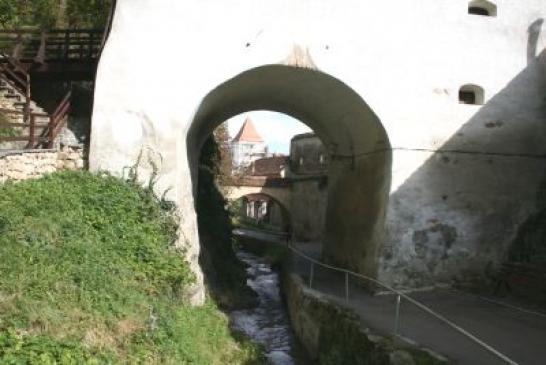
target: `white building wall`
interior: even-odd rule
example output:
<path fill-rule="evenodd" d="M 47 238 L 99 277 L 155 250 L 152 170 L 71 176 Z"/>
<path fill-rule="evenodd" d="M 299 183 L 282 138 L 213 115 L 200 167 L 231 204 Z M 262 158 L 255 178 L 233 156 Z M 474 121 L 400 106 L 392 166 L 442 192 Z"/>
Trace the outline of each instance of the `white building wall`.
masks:
<path fill-rule="evenodd" d="M 104 169 L 119 173 L 134 163 L 141 149 L 162 162 L 157 190 L 169 190 L 169 196 L 180 204 L 184 219 L 183 228 L 190 258 L 197 270 L 198 241 L 191 188 L 186 180 L 190 174 L 186 152 L 186 135 L 196 109 L 204 96 L 224 81 L 246 70 L 262 65 L 282 63 L 290 54 L 296 45 L 308 51 L 318 69 L 344 82 L 358 93 L 380 118 L 388 134 L 393 151 L 391 198 L 387 213 L 387 233 L 384 252 L 377 253 L 381 258 L 380 278 L 400 285 L 421 286 L 436 280 L 451 280 L 461 273 L 461 263 L 472 262 L 468 269 L 478 271 L 488 264 L 498 265 L 518 226 L 533 211 L 537 187 L 544 176 L 544 160 L 539 158 L 511 157 L 505 155 L 545 155 L 544 61 L 529 57 L 534 47 L 532 23 L 540 31 L 536 39 L 537 55 L 544 50 L 546 39 L 537 22 L 546 17 L 546 0 L 497 1 L 498 17 L 482 17 L 467 14 L 468 1 L 459 0 L 372 1 L 368 0 L 229 0 L 119 0 L 112 32 L 99 66 L 96 88 L 90 163 L 93 170 Z M 468 83 L 478 84 L 485 89 L 485 106 L 460 105 L 457 100 L 459 86 Z M 435 152 L 445 150 L 473 152 L 468 154 Z"/>
<path fill-rule="evenodd" d="M 231 145 L 232 160 L 232 164 L 235 169 L 243 168 L 248 166 L 254 161 L 261 158 L 267 157 L 267 148 L 265 143 L 261 142 L 258 143 L 254 142 L 232 142 Z"/>

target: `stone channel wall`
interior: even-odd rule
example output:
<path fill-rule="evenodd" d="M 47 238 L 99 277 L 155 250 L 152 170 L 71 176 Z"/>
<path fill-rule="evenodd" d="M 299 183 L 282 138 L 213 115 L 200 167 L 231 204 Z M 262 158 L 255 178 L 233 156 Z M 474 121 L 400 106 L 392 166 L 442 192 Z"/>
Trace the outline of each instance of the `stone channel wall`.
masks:
<path fill-rule="evenodd" d="M 296 336 L 313 360 L 319 365 L 349 364 L 358 365 L 362 364 L 391 365 L 414 365 L 425 364 L 438 365 L 449 364 L 446 360 L 428 350 L 398 343 L 389 338 L 375 335 L 365 328 L 356 314 L 338 305 L 319 292 L 308 288 L 299 276 L 288 271 L 285 264 L 281 283 L 286 300 L 293 330 Z"/>
<path fill-rule="evenodd" d="M 38 178 L 46 174 L 62 170 L 75 170 L 84 168 L 85 162 L 83 149 L 71 147 L 64 147 L 60 150 L 32 150 L 12 151 L 0 153 L 0 182 L 11 181 L 19 181 L 34 178 Z"/>

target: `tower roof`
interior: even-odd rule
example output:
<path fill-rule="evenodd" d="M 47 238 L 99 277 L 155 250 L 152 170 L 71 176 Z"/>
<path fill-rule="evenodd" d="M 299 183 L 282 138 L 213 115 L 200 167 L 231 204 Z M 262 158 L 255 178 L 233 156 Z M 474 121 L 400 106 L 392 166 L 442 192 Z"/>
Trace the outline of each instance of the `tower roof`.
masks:
<path fill-rule="evenodd" d="M 234 136 L 233 142 L 264 142 L 262 138 L 258 133 L 251 119 L 247 117 L 241 128 L 235 137 Z"/>

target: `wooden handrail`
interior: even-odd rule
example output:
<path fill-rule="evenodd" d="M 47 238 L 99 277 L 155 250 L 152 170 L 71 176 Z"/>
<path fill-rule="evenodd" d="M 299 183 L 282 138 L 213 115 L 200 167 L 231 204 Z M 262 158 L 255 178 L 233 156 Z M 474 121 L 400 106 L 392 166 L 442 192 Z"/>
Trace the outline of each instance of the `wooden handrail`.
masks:
<path fill-rule="evenodd" d="M 22 92 L 20 93 L 25 94 L 27 85 L 26 86 L 26 81 L 19 77 L 16 73 L 11 70 L 7 68 L 0 68 L 0 72 L 4 72 L 8 76 L 7 78 L 12 80 L 14 81 L 12 86 L 17 84 L 20 85 L 16 87 L 17 91 Z"/>
<path fill-rule="evenodd" d="M 20 90 L 20 87 L 15 84 L 15 83 L 2 73 L 3 71 L 3 70 L 0 66 L 0 80 L 1 80 L 5 82 L 12 88 L 23 94 L 25 93 L 25 90 Z"/>
<path fill-rule="evenodd" d="M 50 121 L 47 133 L 48 142 L 47 147 L 49 148 L 53 148 L 54 142 L 59 133 L 61 129 L 64 125 L 67 119 L 71 104 L 70 102 L 72 93 L 70 89 L 65 96 L 59 104 L 50 118 Z"/>
<path fill-rule="evenodd" d="M 52 114 L 52 116 L 55 116 L 61 114 L 62 109 L 67 105 L 70 106 L 70 100 L 72 95 L 72 91 L 68 91 L 67 93 L 59 104 L 55 110 Z"/>
<path fill-rule="evenodd" d="M 99 56 L 102 46 L 102 29 L 63 29 L 47 31 L 37 30 L 0 30 L 0 52 L 10 53 L 13 58 L 27 62 L 46 63 L 48 60 L 55 61 L 80 60 L 87 59 L 97 60 Z"/>

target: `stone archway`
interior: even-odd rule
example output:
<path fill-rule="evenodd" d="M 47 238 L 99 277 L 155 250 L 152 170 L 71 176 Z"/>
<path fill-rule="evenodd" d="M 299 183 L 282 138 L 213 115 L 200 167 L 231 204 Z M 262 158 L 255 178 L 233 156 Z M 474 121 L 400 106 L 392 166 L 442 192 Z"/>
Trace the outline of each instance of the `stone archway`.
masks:
<path fill-rule="evenodd" d="M 289 187 L 275 187 L 253 186 L 228 186 L 224 188 L 224 196 L 228 201 L 233 201 L 245 196 L 255 194 L 262 194 L 270 197 L 281 204 L 285 209 L 289 210 L 290 202 L 290 192 Z"/>
<path fill-rule="evenodd" d="M 257 193 L 237 194 L 232 195 L 228 200 L 235 201 L 240 200 L 247 204 L 252 201 L 267 202 L 267 214 L 270 220 L 272 218 L 277 218 L 273 222 L 269 221 L 264 222 L 269 224 L 275 226 L 282 231 L 287 233 L 290 231 L 291 221 L 290 212 L 288 207 L 284 201 L 279 200 L 277 196 L 264 192 L 255 192 Z M 272 207 L 274 211 L 271 211 Z"/>
<path fill-rule="evenodd" d="M 220 123 L 235 115 L 252 110 L 269 110 L 284 113 L 298 119 L 314 130 L 330 152 L 328 199 L 323 247 L 323 258 L 331 263 L 372 276 L 377 275 L 379 249 L 383 242 L 386 208 L 389 194 L 391 175 L 391 153 L 389 141 L 381 122 L 358 94 L 348 86 L 332 76 L 311 69 L 279 65 L 267 65 L 246 71 L 223 83 L 211 91 L 202 101 L 191 124 L 187 137 L 187 151 L 194 190 L 197 185 L 196 170 L 200 150 L 205 140 Z"/>

